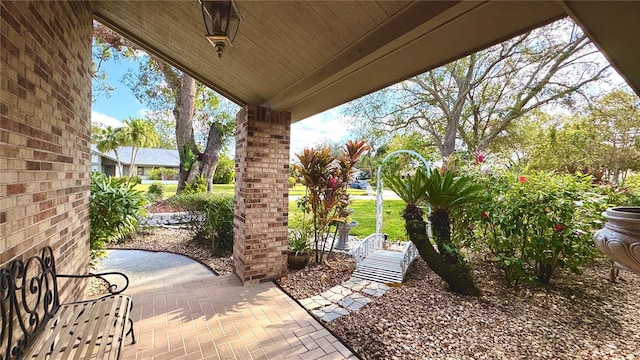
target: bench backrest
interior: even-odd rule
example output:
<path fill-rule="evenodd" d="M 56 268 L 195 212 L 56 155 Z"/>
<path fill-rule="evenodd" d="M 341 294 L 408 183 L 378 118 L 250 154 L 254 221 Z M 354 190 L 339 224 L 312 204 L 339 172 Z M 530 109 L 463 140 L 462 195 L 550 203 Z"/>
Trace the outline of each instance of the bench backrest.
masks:
<path fill-rule="evenodd" d="M 19 259 L 11 262 L 7 268 L 0 268 L 0 315 L 2 319 L 2 331 L 0 335 L 0 360 L 19 359 L 42 330 L 47 322 L 55 313 L 59 306 L 59 301 L 54 258 L 52 249 L 48 246 L 42 249 L 40 255 L 33 256 L 24 261 Z"/>

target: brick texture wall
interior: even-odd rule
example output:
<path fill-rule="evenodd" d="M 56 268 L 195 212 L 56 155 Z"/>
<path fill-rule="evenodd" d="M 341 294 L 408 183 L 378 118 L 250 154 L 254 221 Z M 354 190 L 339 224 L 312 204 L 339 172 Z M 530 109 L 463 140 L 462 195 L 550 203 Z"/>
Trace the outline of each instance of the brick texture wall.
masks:
<path fill-rule="evenodd" d="M 253 106 L 246 106 L 237 114 L 236 161 L 235 211 L 234 226 L 234 262 L 236 273 L 245 285 L 250 285 L 281 277 L 286 274 L 287 262 L 288 192 L 290 132 L 290 112 L 271 112 L 265 108 Z"/>
<path fill-rule="evenodd" d="M 1 1 L 0 6 L 0 71 L 1 77 L 0 94 L 0 267 L 17 257 L 25 258 L 37 253 L 45 245 L 53 246 L 59 272 L 72 273 L 84 273 L 88 271 L 89 251 L 89 224 L 88 211 L 90 159 L 91 55 L 92 13 L 87 2 L 45 1 Z M 84 288 L 65 283 L 60 290 L 64 298 L 79 298 Z"/>

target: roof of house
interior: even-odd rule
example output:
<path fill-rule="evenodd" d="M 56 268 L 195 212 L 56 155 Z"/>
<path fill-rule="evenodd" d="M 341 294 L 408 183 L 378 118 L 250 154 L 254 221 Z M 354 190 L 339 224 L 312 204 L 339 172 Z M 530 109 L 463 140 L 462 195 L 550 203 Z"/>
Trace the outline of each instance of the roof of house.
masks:
<path fill-rule="evenodd" d="M 153 167 L 179 167 L 180 163 L 178 151 L 170 149 L 140 148 L 136 158 L 136 166 Z M 120 160 L 123 165 L 130 165 L 132 148 L 124 146 L 118 148 L 118 153 Z M 100 152 L 95 144 L 91 144 L 91 151 L 111 160 L 116 161 L 115 153 L 111 151 L 104 153 Z"/>

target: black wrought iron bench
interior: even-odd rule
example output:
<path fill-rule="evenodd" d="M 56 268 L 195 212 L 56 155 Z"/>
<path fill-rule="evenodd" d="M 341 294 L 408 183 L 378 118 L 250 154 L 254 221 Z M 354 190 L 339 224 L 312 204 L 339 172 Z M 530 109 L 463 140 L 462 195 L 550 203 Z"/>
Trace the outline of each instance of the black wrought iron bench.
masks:
<path fill-rule="evenodd" d="M 132 321 L 129 316 L 132 306 L 131 298 L 121 294 L 128 286 L 128 279 L 126 275 L 116 272 L 81 275 L 66 275 L 56 273 L 54 256 L 51 247 L 45 247 L 39 256 L 30 257 L 26 261 L 16 260 L 12 262 L 5 268 L 0 268 L 0 313 L 2 320 L 2 331 L 0 335 L 0 360 L 27 359 L 118 359 L 125 338 L 130 334 L 132 343 L 135 343 Z M 60 303 L 58 291 L 58 278 L 89 278 L 95 277 L 105 280 L 107 284 L 109 293 L 96 299 L 64 303 Z M 112 276 L 117 276 L 124 284 L 118 284 L 107 281 Z"/>

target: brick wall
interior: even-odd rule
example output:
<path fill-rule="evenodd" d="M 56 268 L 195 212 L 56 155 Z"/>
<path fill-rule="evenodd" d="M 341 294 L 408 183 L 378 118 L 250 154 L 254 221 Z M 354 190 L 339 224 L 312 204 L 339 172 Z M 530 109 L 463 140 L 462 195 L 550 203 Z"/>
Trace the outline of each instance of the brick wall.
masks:
<path fill-rule="evenodd" d="M 236 160 L 235 210 L 234 227 L 234 263 L 236 272 L 245 286 L 281 277 L 286 274 L 287 260 L 288 194 L 290 130 L 290 112 L 271 112 L 265 108 L 253 106 L 246 106 L 237 114 Z"/>
<path fill-rule="evenodd" d="M 0 94 L 0 266 L 18 257 L 25 258 L 36 253 L 46 244 L 54 248 L 59 272 L 72 273 L 83 273 L 88 270 L 89 250 L 89 231 L 88 208 L 90 163 L 91 51 L 92 13 L 87 2 L 40 1 L 1 1 L 0 6 L 0 71 L 1 77 Z M 65 284 L 61 290 L 64 296 L 78 298 L 84 289 Z"/>

